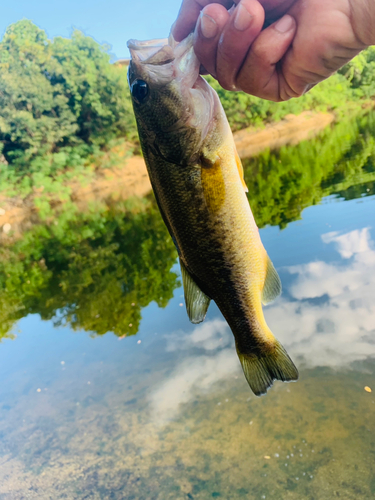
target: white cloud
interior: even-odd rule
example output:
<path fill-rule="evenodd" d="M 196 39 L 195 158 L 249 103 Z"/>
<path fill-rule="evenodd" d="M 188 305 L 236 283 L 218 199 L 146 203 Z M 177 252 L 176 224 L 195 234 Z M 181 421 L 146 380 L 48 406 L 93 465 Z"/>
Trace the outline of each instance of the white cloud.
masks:
<path fill-rule="evenodd" d="M 341 235 L 337 232 L 333 232 L 327 233 L 321 236 L 324 243 L 335 243 L 338 251 L 343 258 L 347 259 L 351 257 L 355 254 L 366 252 L 370 250 L 370 238 L 369 227 L 359 230 L 355 230 L 345 234 Z"/>
<path fill-rule="evenodd" d="M 348 366 L 352 361 L 365 359 L 370 356 L 375 356 L 375 253 L 370 237 L 369 229 L 365 228 L 341 235 L 332 232 L 321 236 L 324 243 L 334 243 L 341 256 L 346 259 L 353 258 L 350 262 L 346 261 L 346 266 L 342 262 L 336 263 L 315 262 L 288 268 L 289 273 L 297 275 L 295 281 L 289 288 L 289 292 L 296 301 L 281 300 L 266 310 L 267 320 L 272 330 L 294 357 L 302 356 L 309 366 L 324 366 L 339 367 Z M 302 299 L 316 299 L 323 298 L 320 304 Z"/>
<path fill-rule="evenodd" d="M 208 392 L 221 381 L 240 372 L 240 365 L 236 354 L 235 349 L 226 348 L 211 356 L 204 355 L 188 357 L 177 367 L 175 371 L 151 396 L 150 400 L 153 418 L 153 423 L 161 425 L 174 418 L 179 411 L 181 404 L 189 402 L 199 393 Z"/>
<path fill-rule="evenodd" d="M 290 274 L 295 275 L 294 282 L 287 288 L 293 300 L 283 297 L 265 309 L 266 320 L 275 335 L 283 344 L 300 367 L 304 363 L 307 367 L 324 366 L 347 369 L 353 361 L 362 360 L 375 355 L 375 253 L 368 228 L 343 234 L 333 233 L 322 235 L 322 241 L 328 244 L 333 243 L 343 260 L 331 263 L 320 261 L 287 268 Z M 189 334 L 178 332 L 167 337 L 167 351 L 183 350 L 190 353 L 166 381 L 154 391 L 150 398 L 153 422 L 163 424 L 176 416 L 184 403 L 191 401 L 200 393 L 219 389 L 218 382 L 223 381 L 234 375 L 243 375 L 234 347 L 229 347 L 232 343 L 232 335 L 225 321 L 216 319 L 200 324 Z"/>
<path fill-rule="evenodd" d="M 320 261 L 308 263 L 304 265 L 288 267 L 288 271 L 292 274 L 297 274 L 297 279 L 294 284 L 290 287 L 289 291 L 294 298 L 300 299 L 320 297 L 326 294 L 331 298 L 341 295 L 345 290 L 350 291 L 354 291 L 373 281 L 371 274 L 371 270 L 375 267 L 375 251 L 372 249 L 369 228 L 365 228 L 361 230 L 357 230 L 341 235 L 335 232 L 329 233 L 322 235 L 323 242 L 328 243 L 334 243 L 338 251 L 343 258 L 347 259 L 354 256 L 354 263 L 343 265 L 331 264 Z"/>
<path fill-rule="evenodd" d="M 165 336 L 167 342 L 166 351 L 172 351 L 183 350 L 189 354 L 161 386 L 152 393 L 150 400 L 152 410 L 153 422 L 162 425 L 175 417 L 178 413 L 182 404 L 192 400 L 200 393 L 205 393 L 219 387 L 218 383 L 242 372 L 234 347 L 227 348 L 233 341 L 233 336 L 226 322 L 219 318 L 201 323 L 190 333 L 179 331 L 171 335 Z M 197 353 L 192 355 L 193 348 Z"/>
<path fill-rule="evenodd" d="M 175 333 L 171 335 L 166 336 L 167 342 L 167 351 L 173 351 L 181 349 L 185 350 L 194 347 L 203 349 L 209 351 L 228 345 L 231 337 L 231 332 L 226 322 L 220 319 L 216 319 L 204 322 L 195 328 L 192 333 L 188 334 L 181 331 Z"/>

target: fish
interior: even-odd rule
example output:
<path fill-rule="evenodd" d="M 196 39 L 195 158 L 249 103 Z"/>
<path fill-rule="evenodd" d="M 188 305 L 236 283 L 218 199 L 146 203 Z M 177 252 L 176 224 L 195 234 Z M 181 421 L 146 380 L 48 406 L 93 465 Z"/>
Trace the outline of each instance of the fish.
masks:
<path fill-rule="evenodd" d="M 272 301 L 282 292 L 280 279 L 262 243 L 246 194 L 247 190 L 243 169 L 226 115 L 216 92 L 199 73 L 200 65 L 193 48 L 193 34 L 178 43 L 172 38 L 146 41 L 128 40 L 131 57 L 128 72 L 128 80 L 141 147 L 154 193 L 161 215 L 177 249 L 179 258 L 187 313 L 192 324 L 204 321 L 211 299 L 215 302 L 226 320 L 234 336 L 236 349 L 245 377 L 254 394 L 258 396 L 265 394 L 275 380 L 294 381 L 298 379 L 298 370 L 282 345 L 273 335 L 265 320 L 262 305 Z"/>

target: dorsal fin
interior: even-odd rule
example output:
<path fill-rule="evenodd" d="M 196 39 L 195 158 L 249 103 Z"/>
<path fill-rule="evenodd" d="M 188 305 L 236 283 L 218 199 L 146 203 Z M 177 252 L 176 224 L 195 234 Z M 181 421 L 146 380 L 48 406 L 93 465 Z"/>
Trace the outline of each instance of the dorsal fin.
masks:
<path fill-rule="evenodd" d="M 244 177 L 244 172 L 242 163 L 240 159 L 237 151 L 235 147 L 234 148 L 235 158 L 238 170 L 241 180 L 245 192 L 248 192 L 248 188 L 245 182 Z"/>
<path fill-rule="evenodd" d="M 189 318 L 192 323 L 199 323 L 203 321 L 206 315 L 209 304 L 211 299 L 200 289 L 189 272 L 186 268 L 181 259 L 180 260 L 181 272 L 183 283 L 186 307 Z"/>
<path fill-rule="evenodd" d="M 281 294 L 282 288 L 281 282 L 277 272 L 272 263 L 268 255 L 266 255 L 267 264 L 266 265 L 266 275 L 261 299 L 263 304 L 267 304 L 271 302 L 277 298 Z"/>

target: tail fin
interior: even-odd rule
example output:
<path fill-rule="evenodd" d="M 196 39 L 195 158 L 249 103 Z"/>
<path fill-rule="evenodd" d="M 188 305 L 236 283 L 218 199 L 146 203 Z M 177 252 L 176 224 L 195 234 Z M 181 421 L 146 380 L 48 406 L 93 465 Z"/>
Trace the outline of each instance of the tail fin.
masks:
<path fill-rule="evenodd" d="M 273 350 L 260 355 L 252 354 L 245 354 L 237 351 L 247 382 L 255 395 L 260 396 L 266 393 L 268 388 L 272 386 L 274 380 L 291 381 L 298 379 L 298 371 L 293 362 L 282 345 L 275 339 L 275 345 Z"/>

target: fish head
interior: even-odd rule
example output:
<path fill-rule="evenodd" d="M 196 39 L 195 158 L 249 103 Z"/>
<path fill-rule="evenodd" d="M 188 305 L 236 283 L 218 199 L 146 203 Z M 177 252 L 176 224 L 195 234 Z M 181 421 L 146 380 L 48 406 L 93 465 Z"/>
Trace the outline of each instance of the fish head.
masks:
<path fill-rule="evenodd" d="M 128 73 L 128 80 L 141 143 L 145 156 L 150 150 L 172 163 L 182 165 L 196 161 L 200 149 L 214 128 L 222 108 L 216 93 L 199 74 L 200 64 L 193 50 L 193 35 L 178 43 L 172 38 L 142 42 L 134 40 L 128 41 L 131 57 Z"/>

